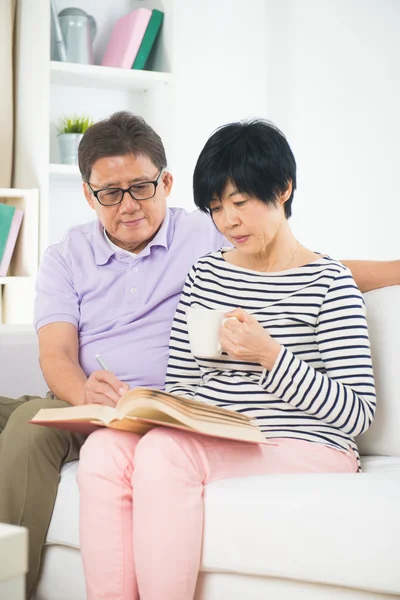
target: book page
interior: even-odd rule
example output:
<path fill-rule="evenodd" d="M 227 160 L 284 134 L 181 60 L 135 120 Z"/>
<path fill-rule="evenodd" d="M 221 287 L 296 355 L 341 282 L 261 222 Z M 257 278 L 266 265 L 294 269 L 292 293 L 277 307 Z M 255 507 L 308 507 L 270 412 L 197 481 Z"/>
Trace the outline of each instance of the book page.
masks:
<path fill-rule="evenodd" d="M 117 409 L 116 413 L 118 418 L 123 418 L 127 415 L 136 415 L 136 408 L 140 406 L 151 407 L 155 402 L 160 412 L 165 412 L 165 409 L 169 407 L 177 411 L 180 415 L 201 421 L 205 421 L 223 423 L 235 425 L 239 424 L 242 426 L 253 426 L 252 422 L 247 417 L 244 421 L 241 414 L 234 411 L 225 409 L 217 412 L 208 410 L 208 405 L 201 404 L 200 402 L 195 402 L 193 407 L 189 407 L 181 402 L 178 397 L 166 402 L 164 398 L 160 398 L 155 396 L 141 397 L 137 396 L 129 400 L 125 399 L 125 402 L 122 408 Z"/>
<path fill-rule="evenodd" d="M 110 423 L 115 417 L 115 409 L 109 406 L 98 404 L 89 404 L 85 405 L 73 406 L 63 408 L 45 409 L 40 409 L 32 420 L 33 424 L 35 421 L 46 422 L 55 422 L 64 420 L 81 421 L 90 421 L 97 420 L 106 423 Z"/>
<path fill-rule="evenodd" d="M 136 419 L 136 417 L 130 417 L 126 416 L 128 417 L 122 419 L 114 420 L 107 426 L 110 428 L 115 429 L 123 431 L 128 431 L 140 435 L 144 435 L 149 431 L 155 426 L 153 424 Z"/>
<path fill-rule="evenodd" d="M 125 418 L 131 417 L 141 419 L 149 419 L 149 421 L 156 421 L 161 423 L 182 424 L 196 432 L 206 433 L 220 437 L 233 437 L 236 439 L 250 439 L 264 443 L 265 439 L 258 427 L 248 423 L 234 423 L 216 419 L 200 419 L 189 415 L 176 408 L 160 402 L 155 398 L 137 398 L 130 405 L 129 415 L 125 414 Z"/>
<path fill-rule="evenodd" d="M 134 407 L 137 400 L 152 399 L 156 400 L 164 406 L 172 406 L 183 413 L 196 418 L 204 418 L 208 417 L 211 420 L 226 420 L 237 423 L 251 423 L 251 418 L 241 413 L 179 396 L 170 394 L 151 388 L 141 388 L 139 387 L 129 391 L 121 397 L 117 404 L 116 409 L 117 413 L 121 418 L 126 414 L 130 413 Z"/>

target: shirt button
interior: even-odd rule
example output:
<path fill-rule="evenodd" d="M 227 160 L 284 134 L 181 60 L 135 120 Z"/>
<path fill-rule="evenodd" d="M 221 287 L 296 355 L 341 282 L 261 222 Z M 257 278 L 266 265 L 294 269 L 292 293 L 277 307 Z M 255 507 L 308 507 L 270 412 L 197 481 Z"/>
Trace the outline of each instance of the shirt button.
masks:
<path fill-rule="evenodd" d="M 135 294 L 137 290 L 135 289 L 137 288 L 131 288 L 131 290 L 130 290 L 132 294 Z"/>
<path fill-rule="evenodd" d="M 135 267 L 131 270 L 135 273 L 138 272 L 138 268 L 136 267 Z"/>

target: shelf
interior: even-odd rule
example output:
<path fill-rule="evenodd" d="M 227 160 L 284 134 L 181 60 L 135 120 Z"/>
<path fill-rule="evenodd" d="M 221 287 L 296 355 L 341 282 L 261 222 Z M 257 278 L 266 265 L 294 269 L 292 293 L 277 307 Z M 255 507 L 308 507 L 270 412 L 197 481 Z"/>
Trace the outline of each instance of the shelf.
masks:
<path fill-rule="evenodd" d="M 0 277 L 0 285 L 5 285 L 12 282 L 20 281 L 24 280 L 25 282 L 34 278 L 30 276 L 7 276 L 5 277 Z"/>
<path fill-rule="evenodd" d="M 112 88 L 116 90 L 140 92 L 146 91 L 169 83 L 171 79 L 171 74 L 151 71 L 137 70 L 91 65 L 86 65 L 75 63 L 70 63 L 55 61 L 50 61 L 50 81 L 52 84 L 83 87 L 89 88 L 108 89 Z"/>
<path fill-rule="evenodd" d="M 72 177 L 80 177 L 80 173 L 78 165 L 58 164 L 49 164 L 49 171 L 50 175 L 54 175 Z"/>
<path fill-rule="evenodd" d="M 28 197 L 32 194 L 32 189 L 9 188 L 0 188 L 0 198 L 7 198 L 5 199 Z M 33 188 L 35 194 L 37 193 L 37 189 Z"/>
<path fill-rule="evenodd" d="M 0 201 L 23 211 L 23 217 L 21 226 L 13 252 L 10 268 L 10 276 L 0 278 L 0 282 L 2 285 L 14 282 L 18 285 L 31 279 L 31 277 L 36 275 L 38 263 L 39 237 L 39 190 L 35 188 L 30 189 L 0 189 Z"/>

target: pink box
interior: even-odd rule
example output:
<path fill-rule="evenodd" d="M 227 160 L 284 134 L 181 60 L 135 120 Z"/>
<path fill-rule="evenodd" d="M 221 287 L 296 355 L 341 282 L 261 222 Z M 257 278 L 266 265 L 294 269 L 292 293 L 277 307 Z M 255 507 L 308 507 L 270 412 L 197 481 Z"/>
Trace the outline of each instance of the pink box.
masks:
<path fill-rule="evenodd" d="M 104 66 L 117 67 L 131 69 L 133 63 L 141 43 L 152 13 L 151 9 L 143 8 L 138 8 L 118 20 L 114 27 L 101 64 Z"/>

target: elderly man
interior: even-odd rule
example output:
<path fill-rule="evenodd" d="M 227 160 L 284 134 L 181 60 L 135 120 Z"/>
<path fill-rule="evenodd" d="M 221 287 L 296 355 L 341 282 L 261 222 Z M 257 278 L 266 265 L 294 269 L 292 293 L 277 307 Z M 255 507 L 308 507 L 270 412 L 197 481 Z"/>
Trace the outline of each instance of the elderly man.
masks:
<path fill-rule="evenodd" d="M 40 408 L 90 403 L 114 404 L 126 389 L 136 386 L 164 387 L 170 329 L 186 274 L 200 256 L 220 248 L 225 242 L 208 217 L 198 212 L 188 213 L 182 209 L 166 208 L 174 179 L 168 171 L 164 148 L 160 136 L 140 118 L 122 111 L 95 125 L 85 133 L 79 148 L 79 163 L 86 200 L 96 213 L 97 221 L 70 229 L 61 242 L 48 248 L 43 257 L 38 274 L 35 321 L 39 342 L 41 368 L 50 391 L 46 398 L 23 397 L 18 399 L 0 398 L 0 521 L 26 526 L 30 533 L 27 591 L 28 598 L 38 577 L 41 553 L 56 497 L 60 468 L 64 463 L 78 458 L 84 438 L 77 434 L 30 425 L 29 421 Z M 351 269 L 361 291 L 400 283 L 400 261 L 387 262 L 344 261 Z M 99 353 L 111 371 L 99 370 L 95 358 Z"/>

